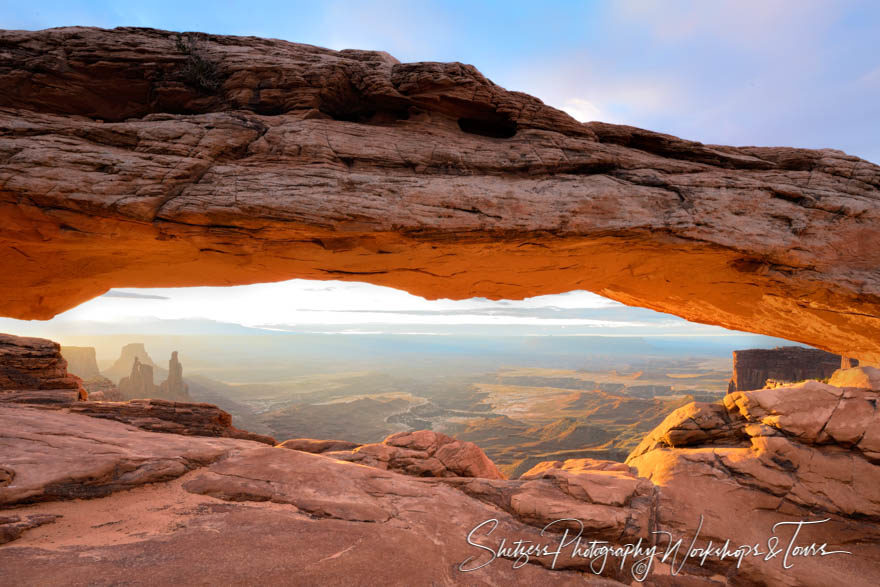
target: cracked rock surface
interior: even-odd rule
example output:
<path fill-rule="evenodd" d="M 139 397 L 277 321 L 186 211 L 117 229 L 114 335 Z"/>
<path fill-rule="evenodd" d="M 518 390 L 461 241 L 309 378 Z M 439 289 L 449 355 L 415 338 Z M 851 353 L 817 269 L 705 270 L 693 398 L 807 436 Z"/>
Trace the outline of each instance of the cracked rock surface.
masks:
<path fill-rule="evenodd" d="M 197 572 L 205 581 L 256 580 L 282 584 L 295 569 L 299 581 L 330 582 L 367 573 L 388 583 L 533 584 L 537 582 L 631 584 L 631 565 L 609 566 L 596 578 L 583 558 L 562 555 L 553 570 L 549 557 L 534 557 L 516 570 L 510 557 L 463 576 L 456 566 L 466 560 L 485 562 L 489 554 L 466 542 L 467 533 L 487 520 L 498 520 L 475 531 L 475 542 L 496 548 L 502 538 L 557 544 L 563 532 L 582 531 L 585 539 L 617 544 L 655 541 L 661 552 L 678 539 L 687 545 L 761 545 L 766 554 L 741 561 L 711 557 L 702 565 L 681 555 L 655 563 L 650 580 L 657 585 L 826 585 L 841 581 L 860 587 L 880 583 L 880 466 L 876 444 L 880 420 L 874 409 L 880 392 L 867 386 L 875 371 L 864 367 L 835 374 L 834 380 L 860 383 L 861 387 L 838 387 L 813 381 L 791 386 L 728 394 L 723 404 L 693 403 L 670 414 L 623 463 L 586 459 L 541 462 L 518 479 L 500 479 L 487 470 L 484 476 L 449 476 L 450 470 L 412 466 L 452 443 L 431 431 L 398 434 L 377 445 L 399 450 L 407 465 L 393 470 L 382 459 L 340 460 L 342 441 L 299 440 L 277 448 L 246 440 L 153 433 L 120 423 L 55 409 L 0 404 L 0 516 L 8 543 L 0 547 L 0 565 L 22 583 L 59 578 L 78 584 L 141 580 L 130 569 L 153 567 L 148 580 L 181 581 Z M 784 569 L 782 555 L 766 558 L 767 540 L 776 537 L 783 551 L 789 544 L 850 553 L 808 557 L 792 555 Z M 206 564 L 198 553 L 219 548 L 225 555 Z M 319 454 L 290 447 L 338 450 Z M 466 446 L 456 446 L 461 457 L 473 454 Z M 797 522 L 815 522 L 793 534 Z"/>

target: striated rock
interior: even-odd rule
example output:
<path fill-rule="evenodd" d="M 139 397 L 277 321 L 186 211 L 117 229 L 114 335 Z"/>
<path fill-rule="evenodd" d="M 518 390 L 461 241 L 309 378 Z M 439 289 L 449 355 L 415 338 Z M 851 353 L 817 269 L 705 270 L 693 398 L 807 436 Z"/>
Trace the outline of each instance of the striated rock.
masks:
<path fill-rule="evenodd" d="M 44 339 L 20 337 L 0 333 L 0 402 L 31 400 L 38 403 L 65 402 L 84 398 L 86 394 L 78 377 L 68 374 L 66 361 L 60 352 L 60 344 Z"/>
<path fill-rule="evenodd" d="M 10 515 L 4 515 L 0 514 L 0 545 L 10 542 L 17 539 L 27 530 L 55 522 L 59 516 L 50 514 L 38 514 L 26 516 Z"/>
<path fill-rule="evenodd" d="M 146 29 L 67 28 L 33 32 L 3 31 L 0 108 L 0 245 L 4 250 L 0 280 L 0 314 L 21 318 L 46 318 L 119 285 L 135 287 L 239 284 L 295 278 L 358 280 L 397 287 L 430 298 L 516 298 L 581 289 L 696 321 L 786 338 L 879 364 L 880 356 L 880 166 L 837 151 L 705 145 L 631 127 L 578 122 L 534 98 L 496 86 L 473 67 L 456 63 L 400 63 L 386 53 L 350 50 L 339 52 L 274 40 L 201 34 L 180 40 L 176 33 Z"/>
<path fill-rule="evenodd" d="M 552 479 L 569 495 L 577 499 L 587 502 L 620 507 L 631 505 L 634 499 L 651 497 L 653 493 L 652 484 L 634 474 L 634 470 L 623 463 L 585 458 L 562 461 L 547 461 L 540 463 L 522 475 L 519 479 Z"/>
<path fill-rule="evenodd" d="M 733 351 L 733 374 L 728 387 L 728 394 L 737 391 L 746 391 L 763 388 L 771 379 L 773 387 L 811 379 L 827 379 L 841 366 L 844 359 L 840 356 L 817 349 L 792 346 L 769 349 L 756 349 Z"/>
<path fill-rule="evenodd" d="M 679 448 L 688 446 L 725 445 L 739 445 L 748 438 L 742 429 L 745 422 L 737 413 L 731 414 L 723 405 L 700 402 L 693 402 L 673 411 L 652 431 L 641 442 L 629 455 L 629 460 L 658 448 Z"/>
<path fill-rule="evenodd" d="M 187 435 L 233 438 L 251 440 L 265 444 L 275 445 L 275 441 L 272 437 L 251 433 L 233 426 L 230 414 L 211 404 L 175 402 L 158 399 L 137 399 L 124 402 L 85 402 L 70 406 L 69 411 L 94 417 L 119 421 L 148 431 Z"/>
<path fill-rule="evenodd" d="M 763 544 L 775 533 L 783 543 L 792 539 L 792 525 L 771 533 L 773 524 L 825 519 L 820 525 L 805 527 L 796 543 L 824 543 L 854 553 L 853 557 L 797 559 L 798 573 L 749 558 L 730 578 L 741 584 L 827 585 L 842 573 L 854 584 L 869 585 L 880 579 L 880 551 L 877 541 L 880 536 L 880 446 L 880 418 L 871 407 L 877 393 L 854 389 L 842 389 L 812 380 L 790 387 L 731 393 L 724 397 L 724 407 L 708 404 L 684 408 L 671 415 L 632 453 L 626 462 L 657 487 L 657 527 L 674 534 L 698 535 L 717 544 L 729 539 L 735 544 Z M 726 431 L 722 436 L 701 427 L 716 420 Z M 690 432 L 680 439 L 682 428 Z M 721 569 L 715 562 L 707 568 Z"/>
<path fill-rule="evenodd" d="M 445 435 L 428 430 L 421 430 L 412 432 L 403 432 L 391 435 L 381 443 L 362 445 L 347 451 L 326 451 L 322 453 L 333 458 L 357 463 L 385 470 L 393 470 L 409 475 L 427 477 L 475 477 L 491 479 L 504 479 L 504 477 L 482 450 L 473 443 L 460 441 Z"/>
<path fill-rule="evenodd" d="M 196 467 L 202 466 L 234 451 L 261 446 L 251 441 L 225 438 L 206 438 L 149 432 L 117 422 L 87 416 L 13 405 L 0 405 L 0 467 L 13 473 L 12 481 L 0 487 L 0 506 L 50 500 L 97 497 L 141 485 L 175 478 Z"/>
<path fill-rule="evenodd" d="M 348 451 L 356 449 L 362 445 L 353 442 L 338 440 L 295 439 L 289 439 L 277 445 L 280 447 L 316 454 L 339 451 Z"/>
<path fill-rule="evenodd" d="M 868 366 L 837 370 L 829 380 L 829 384 L 834 386 L 846 388 L 850 387 L 869 390 L 880 391 L 880 369 Z"/>
<path fill-rule="evenodd" d="M 191 399 L 188 393 L 188 386 L 183 382 L 182 367 L 178 359 L 178 351 L 173 351 L 169 361 L 168 378 L 159 386 L 157 394 L 153 397 L 175 401 L 189 401 Z"/>

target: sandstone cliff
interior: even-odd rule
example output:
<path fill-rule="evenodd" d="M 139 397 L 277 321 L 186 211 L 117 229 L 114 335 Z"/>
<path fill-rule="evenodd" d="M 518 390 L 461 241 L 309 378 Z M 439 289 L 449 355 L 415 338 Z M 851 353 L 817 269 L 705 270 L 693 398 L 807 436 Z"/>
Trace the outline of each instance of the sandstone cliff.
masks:
<path fill-rule="evenodd" d="M 384 52 L 334 51 L 282 41 L 137 29 L 66 28 L 34 32 L 1 32 L 0 103 L 0 244 L 4 249 L 0 279 L 0 314 L 22 318 L 46 318 L 117 286 L 225 285 L 295 278 L 362 280 L 402 288 L 426 297 L 519 297 L 581 289 L 700 322 L 778 336 L 877 363 L 880 356 L 880 166 L 837 151 L 707 145 L 634 128 L 598 123 L 583 124 L 527 95 L 498 87 L 471 66 L 456 63 L 401 63 Z"/>
<path fill-rule="evenodd" d="M 95 349 L 91 347 L 61 346 L 61 352 L 67 363 L 67 372 L 81 378 L 83 388 L 88 392 L 90 399 L 98 401 L 106 400 L 121 401 L 123 397 L 115 384 L 109 379 L 101 374 L 98 368 Z"/>
<path fill-rule="evenodd" d="M 66 361 L 61 353 L 59 344 L 45 339 L 18 337 L 0 333 L 0 402 L 15 401 L 24 397 L 32 401 L 69 401 L 85 397 L 85 392 L 78 377 L 68 374 Z"/>
<path fill-rule="evenodd" d="M 810 379 L 826 379 L 843 365 L 843 357 L 820 350 L 793 346 L 770 349 L 754 349 L 733 351 L 733 374 L 728 387 L 728 392 L 753 390 L 763 388 L 769 379 L 774 380 L 774 384 L 783 383 L 792 383 Z"/>

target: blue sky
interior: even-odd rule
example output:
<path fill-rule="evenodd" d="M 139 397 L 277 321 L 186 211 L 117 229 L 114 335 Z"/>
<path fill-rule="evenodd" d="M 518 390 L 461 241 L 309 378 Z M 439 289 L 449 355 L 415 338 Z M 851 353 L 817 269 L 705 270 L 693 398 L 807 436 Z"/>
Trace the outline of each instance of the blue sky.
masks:
<path fill-rule="evenodd" d="M 476 65 L 489 78 L 508 89 L 526 91 L 580 119 L 629 124 L 708 143 L 838 148 L 880 164 L 880 0 L 705 0 L 541 2 L 440 1 L 310 2 L 155 1 L 147 3 L 100 0 L 52 2 L 0 0 L 0 27 L 34 29 L 68 25 L 153 27 L 173 30 L 270 37 L 330 47 L 386 50 L 402 61 L 460 61 Z M 636 308 L 628 318 L 619 306 L 587 293 L 545 297 L 518 307 L 519 314 L 504 313 L 510 306 L 480 302 L 427 302 L 404 293 L 368 285 L 314 286 L 298 281 L 242 288 L 198 288 L 157 292 L 169 300 L 101 297 L 58 318 L 62 321 L 156 316 L 168 319 L 200 317 L 252 325 L 268 323 L 266 315 L 234 315 L 242 296 L 256 296 L 286 324 L 350 321 L 437 325 L 437 314 L 447 313 L 447 323 L 460 323 L 469 314 L 473 325 L 513 324 L 552 319 L 554 307 L 583 310 L 581 317 L 565 314 L 570 326 L 597 330 L 583 321 L 603 319 L 595 310 L 606 308 L 617 324 L 606 331 L 621 332 L 620 320 L 645 332 L 720 333 L 725 331 L 656 318 Z M 376 307 L 411 312 L 378 317 L 367 310 Z M 0 329 L 20 333 L 24 323 L 0 320 Z M 321 291 L 316 301 L 309 290 Z"/>
<path fill-rule="evenodd" d="M 0 22 L 4 28 L 35 29 L 76 24 L 107 27 L 127 25 L 279 38 L 334 48 L 382 49 L 405 61 L 460 61 L 473 64 L 499 85 L 532 94 L 579 117 L 630 124 L 709 143 L 838 148 L 880 164 L 880 2 L 872 0 L 596 1 L 567 2 L 461 1 L 296 2 L 168 1 L 139 2 L 93 1 L 2 2 Z"/>

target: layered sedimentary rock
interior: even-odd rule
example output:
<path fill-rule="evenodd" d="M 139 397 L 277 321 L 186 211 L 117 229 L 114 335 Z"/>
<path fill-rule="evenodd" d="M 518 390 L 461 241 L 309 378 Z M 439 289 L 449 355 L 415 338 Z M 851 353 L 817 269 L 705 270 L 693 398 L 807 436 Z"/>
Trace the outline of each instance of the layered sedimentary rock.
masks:
<path fill-rule="evenodd" d="M 142 429 L 151 431 L 187 435 L 246 439 L 266 444 L 275 445 L 275 438 L 241 430 L 232 425 L 231 415 L 212 404 L 176 402 L 159 399 L 137 399 L 124 402 L 103 401 L 98 403 L 90 401 L 78 403 L 69 407 L 71 412 L 127 423 Z"/>
<path fill-rule="evenodd" d="M 817 349 L 792 346 L 769 349 L 754 349 L 733 351 L 733 374 L 728 386 L 728 392 L 753 390 L 765 387 L 768 379 L 772 379 L 774 385 L 803 381 L 809 379 L 826 379 L 842 366 L 844 359 L 840 356 Z"/>
<path fill-rule="evenodd" d="M 88 392 L 90 399 L 97 401 L 120 401 L 124 398 L 114 383 L 109 379 L 101 374 L 97 365 L 95 347 L 61 346 L 61 352 L 67 363 L 67 372 L 82 379 L 82 387 Z"/>
<path fill-rule="evenodd" d="M 584 289 L 624 302 L 730 328 L 774 335 L 875 362 L 880 360 L 880 166 L 837 151 L 707 145 L 630 127 L 579 122 L 527 95 L 498 88 L 471 66 L 454 63 L 401 63 L 386 53 L 351 50 L 339 52 L 274 40 L 206 35 L 183 36 L 158 30 L 69 28 L 35 32 L 3 31 L 0 106 L 0 245 L 5 249 L 0 276 L 0 314 L 23 318 L 46 318 L 117 286 L 227 285 L 294 278 L 361 280 L 401 288 L 423 296 L 512 298 Z"/>
<path fill-rule="evenodd" d="M 25 400 L 37 402 L 69 401 L 84 398 L 86 394 L 79 378 L 67 372 L 67 363 L 61 353 L 59 344 L 46 339 L 22 337 L 0 334 L 0 402 Z"/>
<path fill-rule="evenodd" d="M 204 581 L 284 583 L 295 569 L 297 580 L 324 584 L 353 576 L 385 577 L 388 583 L 519 584 L 555 583 L 631 584 L 638 575 L 654 585 L 877 585 L 880 572 L 880 415 L 866 406 L 880 399 L 880 371 L 867 367 L 834 374 L 841 387 L 810 381 L 789 387 L 728 394 L 722 404 L 690 404 L 673 413 L 622 463 L 585 459 L 544 462 L 515 480 L 474 476 L 415 476 L 338 460 L 333 453 L 313 454 L 236 439 L 187 437 L 143 431 L 124 424 L 64 412 L 9 405 L 0 406 L 0 503 L 17 507 L 0 515 L 6 524 L 17 524 L 12 541 L 0 548 L 0 565 L 16 583 L 76 578 L 78 582 L 138 580 L 132 569 L 150 568 L 150 581 L 179 582 L 197 572 Z M 647 568 L 631 555 L 621 566 L 620 556 L 574 556 L 573 535 L 583 527 L 582 552 L 596 539 L 611 545 L 657 545 L 658 553 Z M 570 541 L 557 560 L 534 552 L 526 559 L 511 553 L 516 539 L 554 548 L 567 537 Z M 434 432 L 399 435 L 400 448 L 419 450 L 441 444 Z M 690 548 L 722 547 L 727 542 L 732 553 L 722 559 L 718 550 L 686 557 Z M 511 551 L 492 562 L 488 553 L 504 540 Z M 200 553 L 222 547 L 226 556 L 201 563 Z M 37 535 L 26 529 L 60 516 L 63 523 L 44 526 Z M 78 497 L 100 497 L 96 500 L 56 501 Z M 317 442 L 298 441 L 299 446 L 317 448 Z M 680 539 L 684 544 L 676 551 L 668 545 Z M 466 574 L 458 570 L 490 563 Z"/>
<path fill-rule="evenodd" d="M 504 479 L 503 475 L 481 449 L 473 443 L 460 441 L 446 435 L 427 430 L 404 432 L 391 435 L 382 442 L 357 446 L 351 449 L 319 450 L 311 450 L 306 452 L 319 452 L 333 458 L 357 463 L 385 470 L 392 470 L 415 476 L 438 477 L 475 477 L 491 479 Z M 283 443 L 284 448 L 298 448 L 296 443 Z M 299 442 L 306 448 L 320 448 L 313 444 Z"/>

